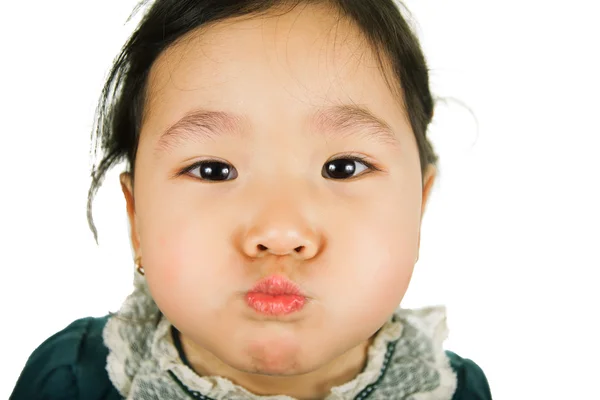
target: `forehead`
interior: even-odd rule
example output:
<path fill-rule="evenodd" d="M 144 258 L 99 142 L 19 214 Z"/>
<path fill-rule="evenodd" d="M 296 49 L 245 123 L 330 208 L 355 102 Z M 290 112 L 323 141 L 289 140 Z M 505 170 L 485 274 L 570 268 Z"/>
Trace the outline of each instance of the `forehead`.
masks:
<path fill-rule="evenodd" d="M 259 16 L 250 16 L 222 21 L 196 30 L 184 36 L 160 55 L 150 72 L 143 124 L 158 124 L 163 129 L 172 121 L 195 109 L 225 110 L 240 114 L 257 115 L 275 114 L 283 118 L 299 118 L 311 109 L 333 105 L 358 104 L 373 110 L 391 125 L 406 125 L 406 120 L 401 102 L 389 87 L 374 50 L 357 27 L 334 10 L 325 5 L 301 6 L 285 12 L 274 10 Z"/>

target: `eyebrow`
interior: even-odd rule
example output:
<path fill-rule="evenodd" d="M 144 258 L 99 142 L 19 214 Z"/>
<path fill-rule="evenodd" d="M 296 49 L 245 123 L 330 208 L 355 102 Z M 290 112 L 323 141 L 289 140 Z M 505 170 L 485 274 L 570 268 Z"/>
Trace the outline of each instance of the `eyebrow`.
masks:
<path fill-rule="evenodd" d="M 312 131 L 324 134 L 329 139 L 339 138 L 343 139 L 349 136 L 356 135 L 362 138 L 381 144 L 386 145 L 399 146 L 399 139 L 390 126 L 382 119 L 376 116 L 368 108 L 355 104 L 350 105 L 338 105 L 317 110 L 317 112 L 310 118 L 309 123 Z"/>
<path fill-rule="evenodd" d="M 350 105 L 338 105 L 317 109 L 308 119 L 309 132 L 323 135 L 328 139 L 343 139 L 353 135 L 385 145 L 399 146 L 399 140 L 389 125 L 383 120 L 375 116 L 368 108 L 354 104 Z M 164 152 L 188 142 L 205 142 L 224 135 L 240 135 L 250 125 L 249 118 L 226 112 L 198 109 L 188 113 L 164 132 L 159 139 L 156 146 L 157 151 Z"/>
<path fill-rule="evenodd" d="M 224 134 L 234 135 L 241 134 L 243 127 L 248 123 L 247 119 L 227 112 L 198 109 L 188 113 L 183 117 L 167 129 L 160 137 L 156 145 L 157 152 L 167 152 L 177 146 L 190 142 L 198 142 L 202 143 Z"/>

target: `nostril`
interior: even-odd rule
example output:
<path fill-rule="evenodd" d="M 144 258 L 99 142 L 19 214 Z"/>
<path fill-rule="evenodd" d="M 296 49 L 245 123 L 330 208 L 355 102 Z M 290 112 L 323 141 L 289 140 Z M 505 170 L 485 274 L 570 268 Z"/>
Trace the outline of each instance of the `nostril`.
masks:
<path fill-rule="evenodd" d="M 271 248 L 262 244 L 257 244 L 256 246 L 256 250 L 261 254 L 267 252 L 268 252 L 279 255 L 284 255 L 289 254 L 292 252 L 290 250 L 286 251 L 278 252 Z M 296 254 L 303 254 L 306 250 L 306 246 L 302 245 L 294 248 L 293 251 Z"/>

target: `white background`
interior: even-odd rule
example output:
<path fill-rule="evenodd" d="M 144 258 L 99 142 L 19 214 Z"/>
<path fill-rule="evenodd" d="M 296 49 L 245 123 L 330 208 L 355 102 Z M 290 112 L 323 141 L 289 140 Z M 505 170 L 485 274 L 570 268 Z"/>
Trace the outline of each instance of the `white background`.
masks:
<path fill-rule="evenodd" d="M 495 399 L 598 399 L 597 383 L 600 375 L 600 330 L 598 321 L 600 252 L 599 135 L 600 97 L 600 27 L 596 2 L 587 0 L 551 1 L 413 0 L 406 2 L 418 23 L 417 29 L 430 65 L 433 92 L 439 96 L 456 98 L 471 108 L 475 117 L 455 102 L 440 104 L 430 134 L 441 158 L 441 173 L 424 220 L 421 255 L 404 307 L 443 303 L 448 306 L 450 334 L 446 347 L 477 362 L 488 376 Z M 115 311 L 132 286 L 132 265 L 124 205 L 117 178 L 121 166 L 111 172 L 95 203 L 95 215 L 100 234 L 100 247 L 96 246 L 86 224 L 86 198 L 89 181 L 89 138 L 95 104 L 110 63 L 134 25 L 123 25 L 136 2 L 128 0 L 1 1 L 0 48 L 0 291 L 2 311 L 0 350 L 0 398 L 7 398 L 29 354 L 46 338 L 77 318 Z"/>

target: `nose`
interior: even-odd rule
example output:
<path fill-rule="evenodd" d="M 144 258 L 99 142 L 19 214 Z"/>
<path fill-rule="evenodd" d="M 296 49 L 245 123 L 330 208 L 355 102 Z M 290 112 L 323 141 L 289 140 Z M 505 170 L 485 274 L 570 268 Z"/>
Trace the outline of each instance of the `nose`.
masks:
<path fill-rule="evenodd" d="M 280 256 L 289 256 L 298 260 L 309 260 L 318 254 L 322 245 L 321 235 L 301 216 L 289 209 L 280 213 L 273 210 L 257 217 L 244 235 L 242 246 L 243 251 L 248 257 L 257 258 L 269 255 Z"/>
<path fill-rule="evenodd" d="M 301 230 L 290 227 L 275 227 L 273 226 L 268 229 L 254 229 L 248 232 L 244 241 L 243 248 L 244 253 L 250 257 L 255 258 L 259 258 L 269 254 L 277 256 L 290 256 L 295 259 L 303 260 L 307 260 L 315 257 L 319 250 L 319 241 L 316 233 L 306 230 Z"/>

